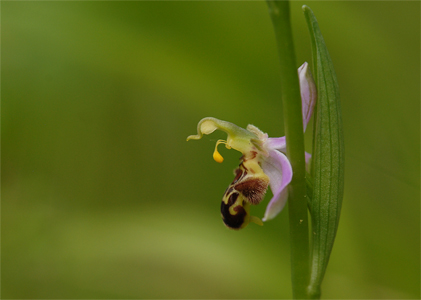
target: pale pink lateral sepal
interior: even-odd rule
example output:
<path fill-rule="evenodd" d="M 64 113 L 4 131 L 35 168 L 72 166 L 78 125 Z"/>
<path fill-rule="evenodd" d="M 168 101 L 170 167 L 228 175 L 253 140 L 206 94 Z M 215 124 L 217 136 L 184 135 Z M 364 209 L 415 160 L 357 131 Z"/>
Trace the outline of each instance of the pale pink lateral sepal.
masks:
<path fill-rule="evenodd" d="M 303 125 L 304 133 L 308 123 L 312 115 L 316 101 L 317 97 L 317 93 L 315 83 L 307 63 L 306 61 L 298 70 L 300 89 L 302 104 L 302 109 Z"/>
<path fill-rule="evenodd" d="M 265 215 L 262 221 L 267 221 L 274 218 L 284 207 L 286 202 L 288 198 L 288 192 L 287 185 L 291 182 L 292 176 L 292 168 L 290 163 L 287 157 L 282 153 L 276 150 L 271 150 L 269 153 L 269 157 L 262 162 L 262 168 L 265 174 L 269 176 L 270 180 L 270 185 L 273 195 L 266 209 Z"/>

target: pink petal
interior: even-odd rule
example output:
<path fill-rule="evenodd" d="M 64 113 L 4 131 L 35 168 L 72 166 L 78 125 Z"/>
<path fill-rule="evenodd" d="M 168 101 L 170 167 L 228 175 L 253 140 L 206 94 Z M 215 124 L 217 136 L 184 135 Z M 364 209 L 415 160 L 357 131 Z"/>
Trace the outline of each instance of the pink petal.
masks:
<path fill-rule="evenodd" d="M 317 95 L 316 87 L 307 62 L 305 62 L 298 70 L 302 103 L 303 124 L 304 132 L 306 129 L 306 127 L 312 115 L 315 104 L 316 103 Z"/>
<path fill-rule="evenodd" d="M 284 137 L 274 138 L 268 138 L 266 142 L 267 147 L 273 149 L 275 149 L 281 151 L 286 152 L 286 140 L 285 135 Z"/>
<path fill-rule="evenodd" d="M 266 209 L 265 215 L 263 221 L 269 220 L 275 217 L 284 207 L 288 197 L 288 193 L 287 186 L 291 181 L 292 177 L 292 168 L 290 163 L 287 157 L 282 153 L 276 150 L 269 151 L 269 157 L 262 162 L 262 168 L 265 174 L 269 176 L 270 180 L 270 186 L 273 194 L 273 198 L 270 201 Z"/>
<path fill-rule="evenodd" d="M 281 212 L 285 205 L 287 201 L 288 197 L 288 189 L 286 188 L 283 190 L 278 194 L 273 197 L 267 207 L 266 210 L 264 217 L 262 220 L 264 222 L 268 221 L 274 218 Z"/>

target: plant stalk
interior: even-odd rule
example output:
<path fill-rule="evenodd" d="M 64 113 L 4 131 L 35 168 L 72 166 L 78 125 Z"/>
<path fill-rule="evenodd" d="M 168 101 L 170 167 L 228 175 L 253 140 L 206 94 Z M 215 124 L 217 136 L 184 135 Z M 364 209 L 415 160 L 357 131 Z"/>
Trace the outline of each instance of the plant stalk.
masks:
<path fill-rule="evenodd" d="M 281 68 L 280 77 L 281 82 L 287 152 L 293 171 L 293 177 L 289 187 L 289 196 L 288 203 L 290 230 L 291 250 L 291 266 L 292 290 L 294 299 L 308 299 L 307 287 L 309 282 L 310 265 L 309 250 L 308 219 L 306 193 L 305 170 L 304 141 L 301 100 L 296 61 L 293 42 L 292 31 L 290 21 L 290 12 L 289 1 L 281 1 L 267 0 L 270 15 L 273 23 L 278 49 Z"/>

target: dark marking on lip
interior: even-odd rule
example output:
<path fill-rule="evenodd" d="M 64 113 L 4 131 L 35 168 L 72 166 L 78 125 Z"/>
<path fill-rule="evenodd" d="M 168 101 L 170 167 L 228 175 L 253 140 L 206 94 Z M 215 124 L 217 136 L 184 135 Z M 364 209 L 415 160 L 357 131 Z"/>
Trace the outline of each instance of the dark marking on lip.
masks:
<path fill-rule="evenodd" d="M 246 218 L 247 213 L 244 208 L 240 205 L 235 206 L 233 209 L 236 213 L 235 215 L 232 215 L 229 210 L 229 208 L 235 204 L 240 194 L 236 192 L 235 192 L 230 195 L 226 205 L 223 200 L 221 203 L 221 213 L 224 224 L 228 227 L 232 229 L 240 229 L 244 222 L 245 216 Z"/>
<path fill-rule="evenodd" d="M 224 194 L 225 197 L 227 197 L 231 194 L 234 189 L 232 185 L 230 185 L 226 190 Z"/>
<path fill-rule="evenodd" d="M 239 168 L 238 167 L 235 171 L 236 176 L 235 177 L 232 183 L 233 184 L 237 182 L 243 174 L 243 171 Z"/>

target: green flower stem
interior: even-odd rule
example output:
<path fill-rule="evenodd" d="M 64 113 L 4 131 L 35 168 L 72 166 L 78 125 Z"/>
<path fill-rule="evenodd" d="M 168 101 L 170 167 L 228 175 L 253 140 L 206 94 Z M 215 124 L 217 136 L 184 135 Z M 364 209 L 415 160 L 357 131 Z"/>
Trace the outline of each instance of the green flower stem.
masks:
<path fill-rule="evenodd" d="M 290 19 L 289 10 L 289 1 L 279 1 L 267 0 L 269 11 L 274 27 L 278 48 L 281 67 L 281 81 L 287 151 L 287 155 L 291 163 L 293 171 L 293 177 L 289 187 L 289 197 L 288 201 L 291 245 L 291 261 L 292 289 L 294 299 L 308 299 L 307 289 L 309 278 L 310 263 L 309 254 L 309 246 L 308 223 L 305 174 L 304 139 L 300 92 Z"/>

